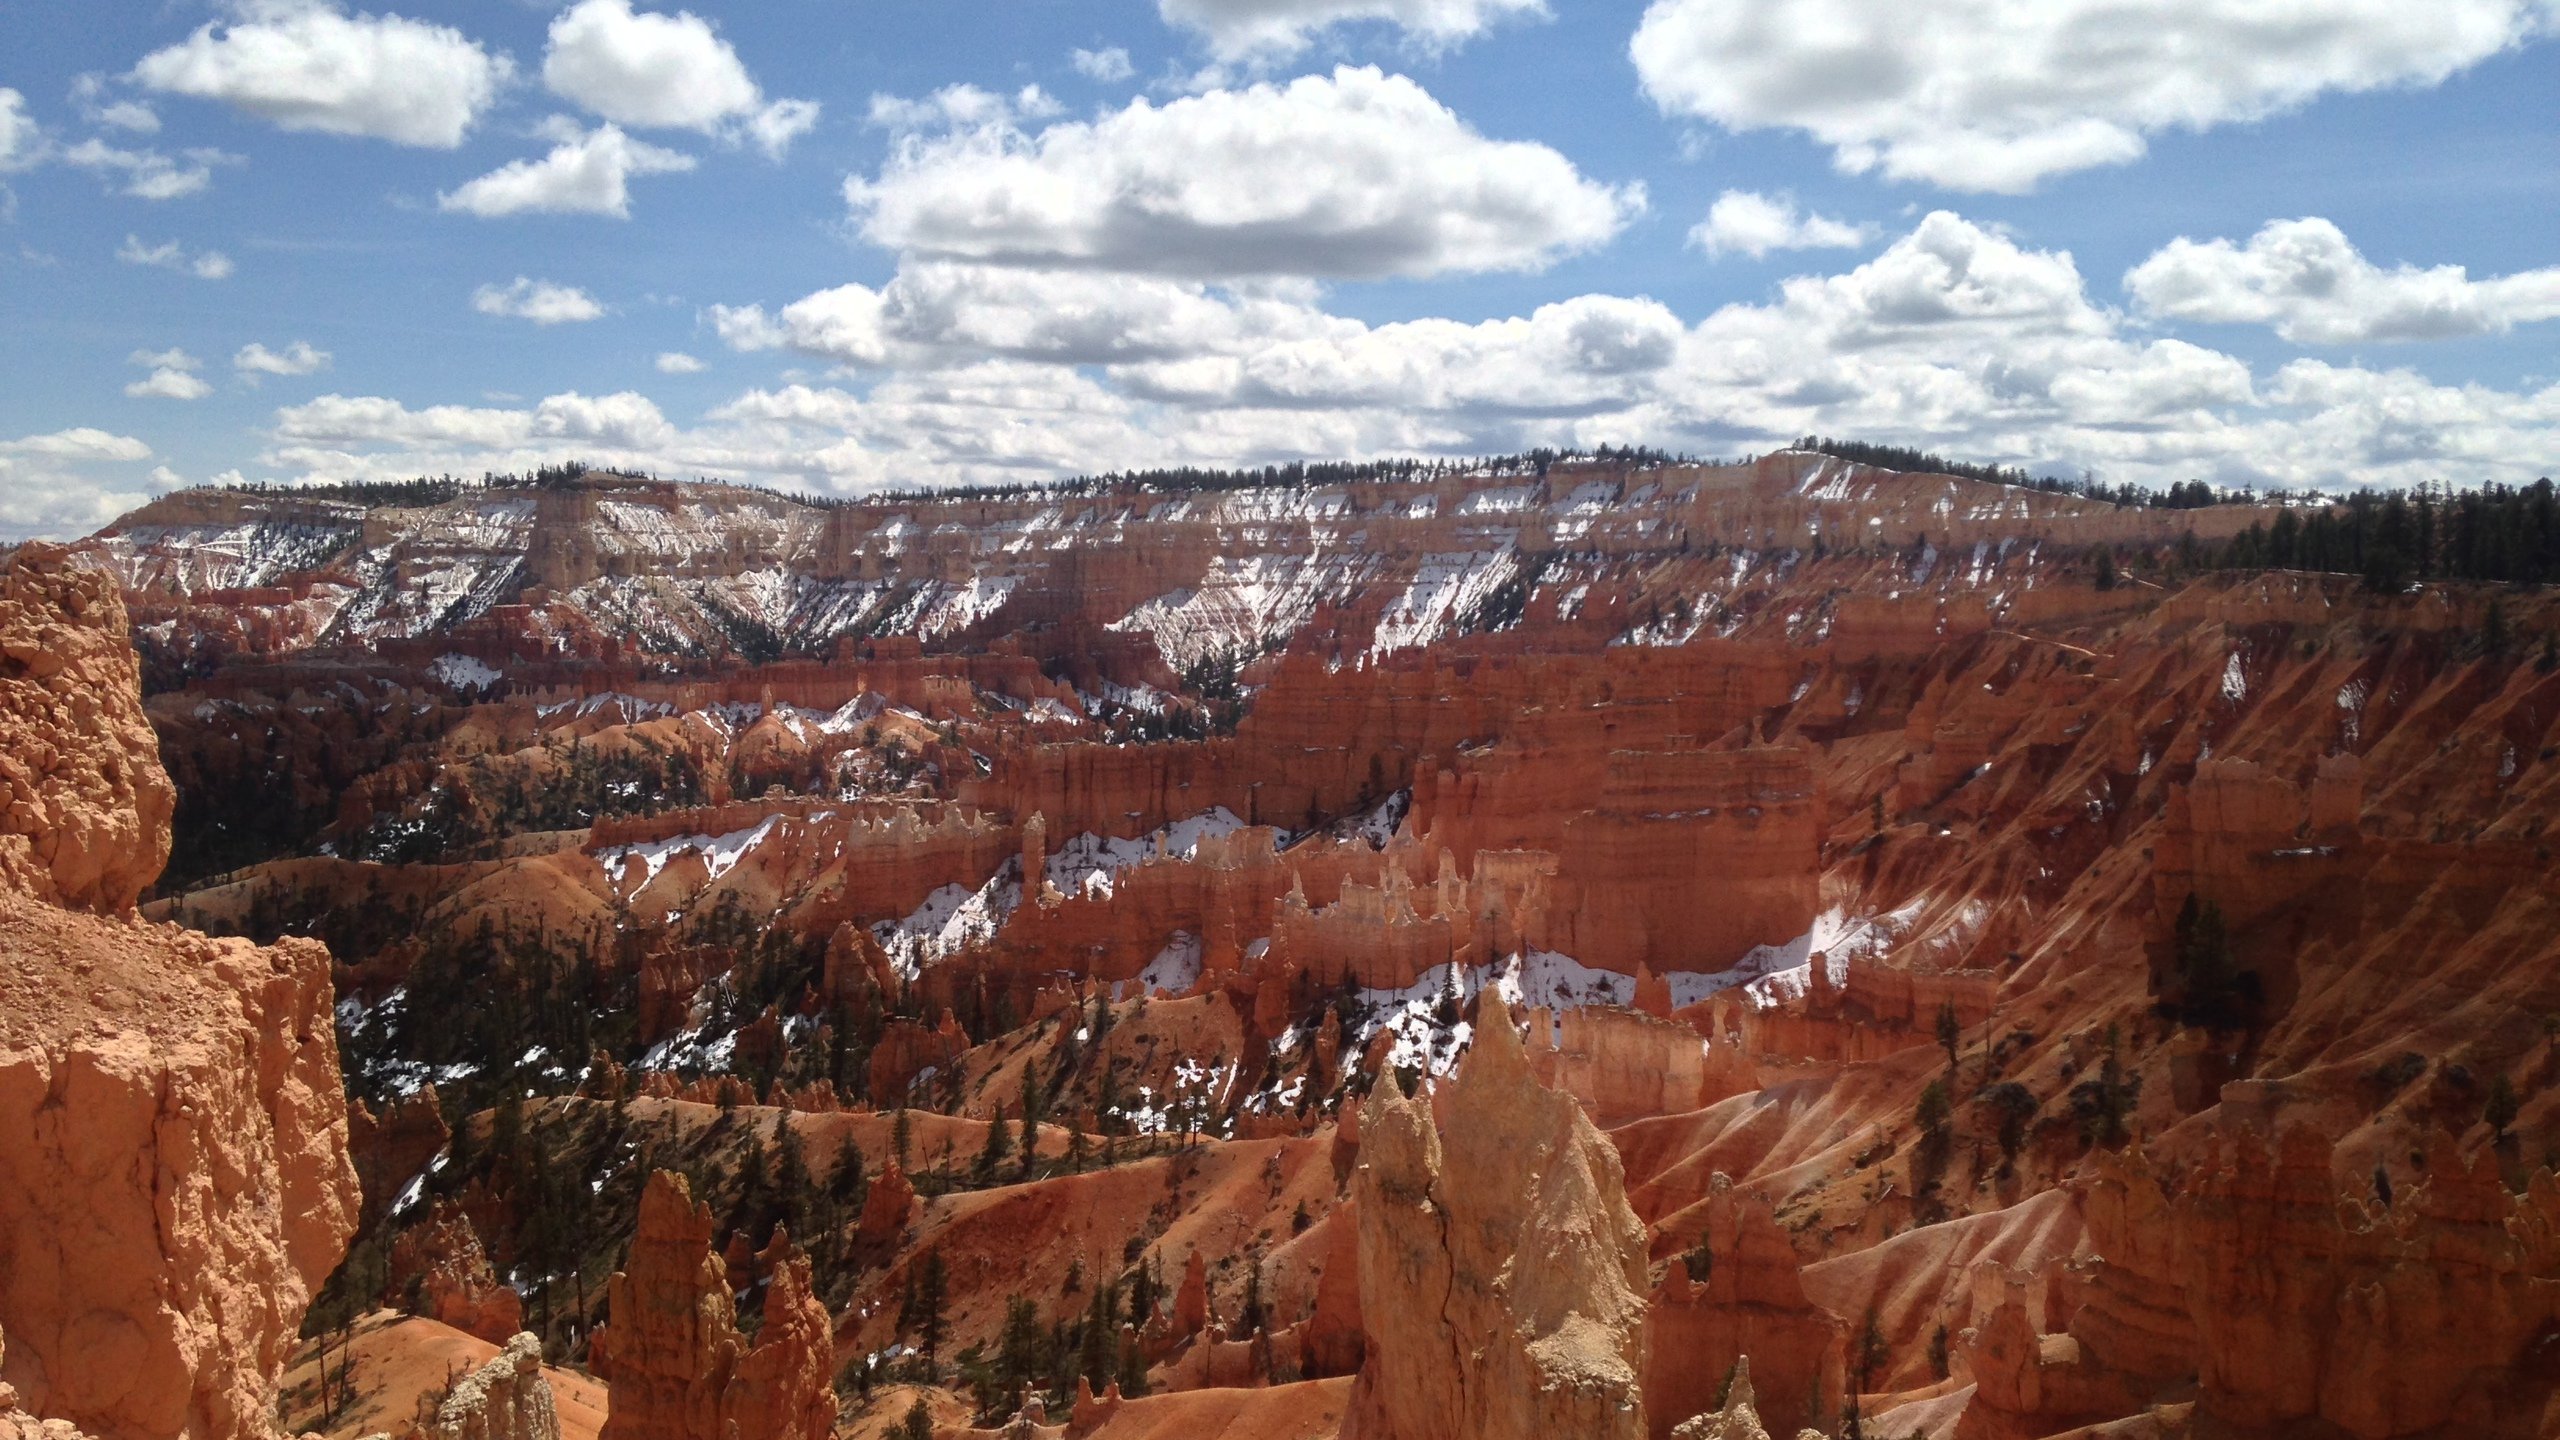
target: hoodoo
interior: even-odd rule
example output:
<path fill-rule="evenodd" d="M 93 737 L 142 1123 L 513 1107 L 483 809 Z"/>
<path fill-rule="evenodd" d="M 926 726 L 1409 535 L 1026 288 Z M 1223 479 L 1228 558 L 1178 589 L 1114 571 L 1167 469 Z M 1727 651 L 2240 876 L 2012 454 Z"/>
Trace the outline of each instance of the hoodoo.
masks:
<path fill-rule="evenodd" d="M 1386 1078 L 1365 1104 L 1356 1196 L 1367 1351 L 1342 1432 L 1352 1440 L 1515 1440 L 1562 1435 L 1641 1440 L 1648 1434 L 1639 1382 L 1645 1367 L 1645 1231 L 1626 1201 L 1618 1157 L 1574 1100 L 1533 1078 L 1499 993 L 1480 996 L 1474 1043 L 1447 1093 L 1444 1122 Z"/>

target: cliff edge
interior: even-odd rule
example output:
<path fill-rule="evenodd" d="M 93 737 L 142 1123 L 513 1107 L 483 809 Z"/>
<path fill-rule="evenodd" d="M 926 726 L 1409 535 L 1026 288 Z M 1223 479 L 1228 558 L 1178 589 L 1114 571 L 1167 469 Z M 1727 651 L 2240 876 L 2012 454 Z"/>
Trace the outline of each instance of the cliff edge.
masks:
<path fill-rule="evenodd" d="M 142 921 L 131 908 L 168 856 L 171 789 L 143 715 L 126 614 L 112 577 L 79 568 L 51 547 L 27 546 L 0 566 L 0 919 L 0 1328 L 9 1338 L 0 1373 L 27 1413 L 112 1440 L 225 1440 L 273 1435 L 274 1381 L 311 1291 L 336 1264 L 354 1224 L 359 1191 L 348 1155 L 327 950 L 310 940 L 263 947 Z"/>

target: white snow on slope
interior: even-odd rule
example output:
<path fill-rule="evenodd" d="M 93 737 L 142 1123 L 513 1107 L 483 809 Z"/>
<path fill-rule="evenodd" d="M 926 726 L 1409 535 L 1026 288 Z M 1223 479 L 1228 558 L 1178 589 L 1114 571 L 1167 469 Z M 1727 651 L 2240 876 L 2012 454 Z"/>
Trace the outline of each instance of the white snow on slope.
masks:
<path fill-rule="evenodd" d="M 1176 931 L 1168 942 L 1141 972 L 1136 981 L 1136 994 L 1150 995 L 1160 992 L 1172 996 L 1186 995 L 1198 980 L 1202 968 L 1203 948 L 1199 938 L 1185 931 Z"/>
<path fill-rule="evenodd" d="M 1021 900 L 1020 860 L 1010 858 L 989 880 L 975 889 L 956 883 L 939 887 L 903 920 L 877 922 L 871 930 L 902 976 L 911 981 L 930 965 L 959 953 L 970 945 L 990 943 Z"/>
<path fill-rule="evenodd" d="M 615 846 L 595 852 L 594 858 L 603 866 L 625 898 L 637 893 L 660 874 L 669 862 L 681 854 L 700 854 L 706 862 L 707 880 L 716 880 L 731 869 L 780 825 L 782 816 L 770 816 L 755 826 L 716 836 L 692 833 L 657 841 Z M 637 857 L 644 866 L 641 880 L 626 887 L 621 883 L 630 859 Z"/>
<path fill-rule="evenodd" d="M 503 672 L 473 657 L 455 653 L 448 653 L 439 657 L 427 667 L 428 673 L 441 683 L 452 689 L 487 691 L 503 680 Z"/>
<path fill-rule="evenodd" d="M 1305 554 L 1268 552 L 1247 555 L 1214 557 L 1198 586 L 1149 599 L 1107 628 L 1151 635 L 1168 664 L 1179 670 L 1220 654 L 1258 654 L 1285 642 L 1304 626 L 1324 599 L 1349 593 L 1375 565 L 1371 558 L 1347 552 Z"/>
<path fill-rule="evenodd" d="M 1088 831 L 1067 839 L 1047 856 L 1043 867 L 1045 881 L 1066 896 L 1090 895 L 1107 898 L 1112 892 L 1114 874 L 1122 868 L 1145 863 L 1161 852 L 1171 859 L 1190 859 L 1203 840 L 1227 836 L 1247 827 L 1233 812 L 1221 806 L 1173 823 L 1144 836 L 1132 838 L 1105 837 Z"/>
<path fill-rule="evenodd" d="M 1507 546 L 1491 552 L 1439 553 L 1425 555 L 1407 588 L 1382 612 L 1369 653 L 1374 658 L 1400 650 L 1427 646 L 1449 633 L 1457 622 L 1520 571 L 1518 551 Z"/>

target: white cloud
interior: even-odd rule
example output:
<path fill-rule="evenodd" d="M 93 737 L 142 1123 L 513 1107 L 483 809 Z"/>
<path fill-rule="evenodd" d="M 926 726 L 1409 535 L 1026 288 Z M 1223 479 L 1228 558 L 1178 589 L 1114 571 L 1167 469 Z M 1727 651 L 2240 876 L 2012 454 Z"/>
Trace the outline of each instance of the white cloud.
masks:
<path fill-rule="evenodd" d="M 706 369 L 704 362 L 689 354 L 671 351 L 660 353 L 655 360 L 655 367 L 660 373 L 672 375 L 696 374 Z"/>
<path fill-rule="evenodd" d="M 226 102 L 289 129 L 385 139 L 410 146 L 456 148 L 512 75 L 512 62 L 452 28 L 393 15 L 346 15 L 322 0 L 265 0 L 242 6 L 242 19 L 228 25 L 204 24 L 185 41 L 147 55 L 133 68 L 133 79 L 157 91 Z"/>
<path fill-rule="evenodd" d="M 1642 189 L 1594 183 L 1551 147 L 1484 138 L 1410 79 L 1347 66 L 1332 74 L 1178 99 L 1159 107 L 1144 99 L 1092 122 L 1062 122 L 1029 135 L 1005 118 L 903 137 L 878 178 L 848 180 L 846 195 L 868 238 L 892 248 L 940 257 L 1216 278 L 1273 275 L 1385 277 L 1532 269 L 1608 241 L 1643 205 Z"/>
<path fill-rule="evenodd" d="M 920 100 L 878 93 L 870 98 L 867 120 L 872 126 L 899 131 L 919 131 L 937 127 L 968 128 L 998 133 L 1027 121 L 1048 118 L 1064 112 L 1062 106 L 1035 83 L 1009 95 L 992 92 L 970 83 L 946 85 Z"/>
<path fill-rule="evenodd" d="M 150 498 L 149 489 L 127 480 L 102 478 L 91 466 L 132 465 L 152 458 L 152 449 L 140 440 L 88 427 L 0 441 L 0 544 L 38 538 L 65 539 L 90 532 Z M 156 470 L 145 486 L 167 489 Z"/>
<path fill-rule="evenodd" d="M 189 401 L 200 399 L 212 393 L 213 387 L 195 373 L 203 362 L 182 348 L 174 347 L 163 352 L 136 350 L 127 358 L 130 364 L 147 368 L 150 372 L 145 378 L 125 385 L 123 394 L 136 398 L 159 398 Z"/>
<path fill-rule="evenodd" d="M 704 20 L 684 10 L 672 15 L 633 11 L 628 0 L 581 0 L 551 22 L 543 71 L 546 87 L 609 121 L 636 128 L 678 128 L 751 139 L 770 156 L 779 160 L 793 139 L 814 126 L 820 111 L 816 101 L 766 99 L 733 48 Z"/>
<path fill-rule="evenodd" d="M 173 240 L 157 245 L 147 245 L 130 232 L 116 253 L 118 259 L 125 263 L 172 270 L 211 280 L 227 279 L 234 271 L 233 262 L 220 251 L 206 250 L 189 256 L 180 242 Z"/>
<path fill-rule="evenodd" d="M 61 162 L 109 177 L 122 177 L 122 194 L 149 200 L 169 200 L 196 194 L 209 188 L 213 165 L 240 163 L 240 158 L 211 148 L 194 148 L 183 152 L 183 162 L 150 148 L 131 150 L 113 146 L 94 136 L 58 152 Z"/>
<path fill-rule="evenodd" d="M 770 159 L 778 161 L 784 158 L 793 140 L 815 128 L 821 113 L 820 102 L 798 99 L 781 99 L 769 103 L 742 120 L 744 135 Z"/>
<path fill-rule="evenodd" d="M 348 397 L 332 394 L 278 410 L 275 434 L 282 440 L 307 445 L 340 446 L 463 447 L 476 451 L 500 449 L 523 444 L 531 435 L 530 415 L 508 410 L 446 405 L 412 411 L 396 400 L 380 397 Z"/>
<path fill-rule="evenodd" d="M 1144 465 L 1239 465 L 1391 454 L 1473 455 L 1531 446 L 1647 442 L 1724 456 L 1765 450 L 1808 431 L 1913 443 L 1973 458 L 2139 481 L 2320 485 L 2533 479 L 2560 440 L 2560 385 L 2529 393 L 2437 385 L 2416 374 L 2299 362 L 2266 375 L 2212 348 L 2145 334 L 2092 294 L 2073 257 L 1938 211 L 1850 269 L 1792 277 L 1765 303 L 1728 305 L 1691 320 L 1643 296 L 1579 295 L 1509 318 L 1372 323 L 1326 311 L 1313 284 L 1248 285 L 911 259 L 883 286 L 841 285 L 770 311 L 752 306 L 706 312 L 726 344 L 788 348 L 868 371 L 857 386 L 802 382 L 745 391 L 688 425 L 636 392 L 414 409 L 391 397 L 328 397 L 281 411 L 263 462 L 275 472 L 334 479 L 518 469 L 560 458 L 822 488 L 1036 479 Z"/>
<path fill-rule="evenodd" d="M 280 352 L 268 349 L 263 343 L 252 342 L 235 353 L 232 362 L 234 370 L 253 382 L 260 375 L 296 377 L 309 375 L 327 367 L 332 359 L 330 353 L 316 348 L 304 341 L 295 340 Z"/>
<path fill-rule="evenodd" d="M 1071 64 L 1077 73 L 1098 83 L 1114 84 L 1128 80 L 1134 75 L 1134 69 L 1128 51 L 1120 46 L 1096 50 L 1080 48 L 1071 50 Z"/>
<path fill-rule="evenodd" d="M 1725 190 L 1711 206 L 1708 216 L 1688 232 L 1688 242 L 1714 256 L 1741 254 L 1758 260 L 1775 251 L 1818 248 L 1858 248 L 1873 239 L 1872 228 L 1801 211 L 1792 196 L 1771 196 L 1749 191 Z"/>
<path fill-rule="evenodd" d="M 41 133 L 28 110 L 22 93 L 12 88 L 0 87 L 0 173 L 25 168 L 34 163 L 40 149 Z"/>
<path fill-rule="evenodd" d="M 2252 120 L 2299 106 L 2324 93 L 2434 84 L 2545 29 L 2551 14 L 2544 0 L 2294 0 L 2273 10 L 2262 0 L 1941 0 L 1920 17 L 1897 0 L 1653 0 L 1630 45 L 1644 90 L 1663 111 L 1739 130 L 1773 127 L 1803 130 L 1831 148 L 1841 169 L 1976 191 L 2023 192 L 2049 176 L 2138 159 L 2152 133 Z"/>
<path fill-rule="evenodd" d="M 492 316 L 522 318 L 544 326 L 595 320 L 605 313 L 604 307 L 583 289 L 519 276 L 506 286 L 484 285 L 475 290 L 471 303 L 475 311 Z"/>
<path fill-rule="evenodd" d="M 1546 16 L 1545 0 L 1158 0 L 1159 15 L 1167 22 L 1199 33 L 1221 59 L 1277 60 L 1298 54 L 1321 32 L 1344 23 L 1370 21 L 1394 25 L 1426 47 L 1438 49 L 1466 41 L 1504 19 Z"/>
<path fill-rule="evenodd" d="M 2461 266 L 2379 268 L 2361 254 L 2336 225 L 2323 218 L 2270 221 L 2243 247 L 2226 240 L 2176 239 L 2125 275 L 2125 288 L 2147 314 L 2171 320 L 2266 325 L 2288 341 L 2311 344 L 2346 344 L 2450 338 L 2503 332 L 2516 324 L 2560 318 L 2560 266 L 2474 281 Z"/>
<path fill-rule="evenodd" d="M 560 140 L 543 159 L 514 161 L 438 197 L 439 209 L 491 218 L 523 213 L 577 213 L 629 218 L 628 180 L 634 176 L 691 171 L 697 163 L 692 157 L 630 138 L 618 126 L 607 124 L 589 133 L 572 126 L 553 132 Z"/>
<path fill-rule="evenodd" d="M 135 438 L 117 435 L 90 427 L 74 428 L 0 443 L 0 454 L 37 457 L 66 462 L 99 461 L 137 461 L 150 458 L 153 453 L 148 445 Z"/>
<path fill-rule="evenodd" d="M 87 73 L 76 77 L 71 90 L 72 99 L 84 118 L 92 124 L 144 134 L 157 133 L 161 127 L 160 117 L 148 104 L 133 100 L 112 100 L 107 97 L 107 81 L 97 73 Z"/>

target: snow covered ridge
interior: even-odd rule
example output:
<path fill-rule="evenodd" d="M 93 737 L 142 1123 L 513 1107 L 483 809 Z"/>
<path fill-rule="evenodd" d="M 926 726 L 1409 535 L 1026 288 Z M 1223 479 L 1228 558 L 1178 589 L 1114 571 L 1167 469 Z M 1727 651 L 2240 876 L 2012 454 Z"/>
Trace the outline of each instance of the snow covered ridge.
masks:
<path fill-rule="evenodd" d="M 614 882 L 618 896 L 627 901 L 655 881 L 671 860 L 683 855 L 700 855 L 706 866 L 706 882 L 719 879 L 776 830 L 786 817 L 774 815 L 751 827 L 716 836 L 688 834 L 653 842 L 615 846 L 594 852 L 594 857 Z M 641 872 L 636 880 L 630 878 L 635 860 Z M 827 819 L 827 812 L 820 812 L 813 820 Z"/>
<path fill-rule="evenodd" d="M 1226 657 L 1252 658 L 1287 646 L 1328 606 L 1379 617 L 1368 653 L 1375 658 L 1506 625 L 1559 564 L 1586 581 L 1612 563 L 1686 553 L 1719 502 L 1867 507 L 1976 531 L 1959 548 L 1918 550 L 1903 583 L 1993 585 L 2006 543 L 2078 502 L 1955 477 L 1904 475 L 1818 456 L 1790 454 L 1744 466 L 1502 465 L 1330 484 L 1074 489 L 825 504 L 729 485 L 594 474 L 570 486 L 462 488 L 439 501 L 403 492 L 371 505 L 326 496 L 202 491 L 163 496 L 93 543 L 135 593 L 138 612 L 247 588 L 330 593 L 309 618 L 264 643 L 281 650 L 429 639 L 518 604 L 533 605 L 544 638 L 586 627 L 663 655 L 828 653 L 839 640 L 911 638 L 936 647 L 1108 591 L 1117 611 L 1079 617 L 1147 636 L 1177 671 Z M 1633 627 L 1628 644 L 1679 644 L 1726 623 L 1697 591 L 1686 609 Z M 1138 592 L 1082 585 L 1081 554 L 1143 552 Z M 1805 538 L 1768 531 L 1727 537 L 1763 554 L 1783 554 Z M 1984 550 L 1981 526 L 2016 529 Z"/>
<path fill-rule="evenodd" d="M 1121 869 L 1162 858 L 1185 860 L 1193 858 L 1204 840 L 1222 838 L 1247 828 L 1244 821 L 1222 806 L 1173 823 L 1139 838 L 1104 837 L 1088 831 L 1066 839 L 1044 859 L 1043 878 L 1063 896 L 1107 898 L 1113 893 L 1113 876 Z"/>
<path fill-rule="evenodd" d="M 990 944 L 1019 904 L 1022 897 L 1020 860 L 1010 858 L 991 878 L 975 889 L 956 883 L 939 887 L 904 919 L 878 922 L 871 931 L 903 979 L 912 981 L 927 967 L 975 945 Z"/>
<path fill-rule="evenodd" d="M 475 658 L 457 653 L 447 653 L 430 662 L 427 668 L 428 674 L 438 682 L 452 689 L 485 692 L 492 690 L 503 681 L 504 672 Z"/>

